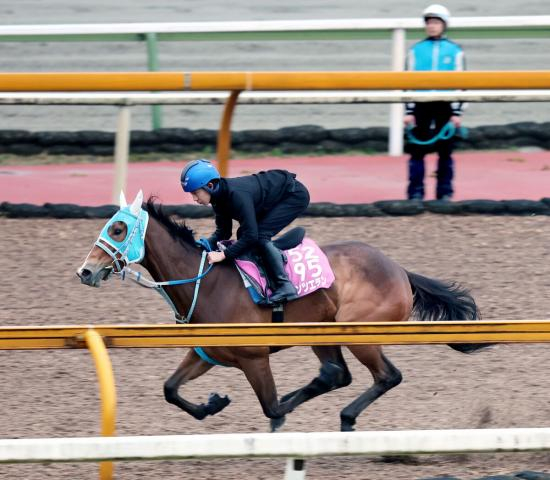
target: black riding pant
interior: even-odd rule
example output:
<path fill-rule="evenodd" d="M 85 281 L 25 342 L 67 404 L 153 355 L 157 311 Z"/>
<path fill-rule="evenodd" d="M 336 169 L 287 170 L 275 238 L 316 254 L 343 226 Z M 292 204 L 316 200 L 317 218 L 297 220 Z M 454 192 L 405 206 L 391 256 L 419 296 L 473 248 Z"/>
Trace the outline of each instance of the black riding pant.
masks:
<path fill-rule="evenodd" d="M 300 182 L 296 180 L 289 187 L 284 197 L 272 208 L 267 212 L 257 218 L 258 228 L 258 243 L 260 244 L 268 242 L 278 233 L 304 212 L 309 204 L 310 196 L 306 187 Z M 236 235 L 239 236 L 239 231 Z"/>
<path fill-rule="evenodd" d="M 453 192 L 452 182 L 454 171 L 452 154 L 454 143 L 452 138 L 448 140 L 441 140 L 432 145 L 424 146 L 425 145 L 408 144 L 407 149 L 411 154 L 408 166 L 409 173 L 408 198 L 424 198 L 424 183 L 425 171 L 424 156 L 431 151 L 436 151 L 438 155 L 436 198 L 440 199 L 445 196 L 452 196 Z M 448 122 L 453 113 L 449 102 L 431 102 L 427 103 L 416 103 L 414 114 L 417 123 L 412 133 L 417 139 L 425 141 L 436 136 Z"/>

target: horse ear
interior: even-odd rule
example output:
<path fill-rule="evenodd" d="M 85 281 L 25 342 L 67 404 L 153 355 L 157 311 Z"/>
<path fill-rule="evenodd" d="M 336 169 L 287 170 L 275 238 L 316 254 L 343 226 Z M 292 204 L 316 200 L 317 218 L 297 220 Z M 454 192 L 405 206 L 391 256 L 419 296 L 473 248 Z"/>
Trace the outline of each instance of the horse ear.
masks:
<path fill-rule="evenodd" d="M 139 190 L 139 191 L 131 206 L 130 207 L 130 212 L 136 216 L 138 215 L 142 207 L 143 199 L 143 194 L 142 190 Z"/>
<path fill-rule="evenodd" d="M 121 209 L 126 207 L 127 205 L 127 203 L 124 192 L 125 191 L 121 190 L 119 199 L 120 197 L 119 203 L 120 201 L 120 207 Z"/>

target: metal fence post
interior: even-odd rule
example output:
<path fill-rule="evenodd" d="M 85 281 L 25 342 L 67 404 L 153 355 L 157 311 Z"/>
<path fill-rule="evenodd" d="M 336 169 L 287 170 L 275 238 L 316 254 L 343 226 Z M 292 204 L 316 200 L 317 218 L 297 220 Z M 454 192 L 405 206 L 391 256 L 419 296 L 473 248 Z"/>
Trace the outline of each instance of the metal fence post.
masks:
<path fill-rule="evenodd" d="M 239 95 L 241 90 L 231 91 L 231 92 L 225 104 L 217 140 L 217 154 L 218 168 L 222 176 L 228 176 L 229 172 L 229 160 L 231 149 L 231 123 L 234 110 L 236 106 Z"/>
<path fill-rule="evenodd" d="M 301 459 L 293 458 L 288 458 L 286 464 L 284 480 L 304 480 L 306 477 L 305 460 Z"/>
<path fill-rule="evenodd" d="M 104 341 L 94 329 L 90 329 L 85 332 L 84 338 L 87 346 L 93 357 L 98 378 L 102 413 L 101 432 L 103 436 L 114 436 L 116 429 L 116 390 L 112 366 Z M 111 480 L 113 477 L 113 462 L 100 462 L 100 480 Z"/>
<path fill-rule="evenodd" d="M 115 148 L 114 161 L 115 165 L 114 174 L 114 179 L 112 195 L 112 203 L 116 205 L 119 201 L 120 190 L 126 190 L 129 155 L 130 139 L 130 129 L 131 107 L 126 105 L 119 108 L 117 123 L 117 129 L 115 139 Z"/>
<path fill-rule="evenodd" d="M 403 136 L 404 130 L 403 123 L 404 107 L 402 103 L 394 103 L 390 105 L 390 116 L 389 139 L 388 145 L 390 156 L 399 156 L 403 154 Z M 393 29 L 392 36 L 392 71 L 404 71 L 406 45 L 406 34 L 405 29 L 401 28 Z"/>
<path fill-rule="evenodd" d="M 158 51 L 157 34 L 153 32 L 148 32 L 150 33 L 146 33 L 147 53 L 148 59 L 148 71 L 158 71 L 159 67 L 158 62 Z M 162 109 L 160 105 L 152 105 L 151 109 L 152 121 L 152 129 L 155 130 L 162 128 Z"/>

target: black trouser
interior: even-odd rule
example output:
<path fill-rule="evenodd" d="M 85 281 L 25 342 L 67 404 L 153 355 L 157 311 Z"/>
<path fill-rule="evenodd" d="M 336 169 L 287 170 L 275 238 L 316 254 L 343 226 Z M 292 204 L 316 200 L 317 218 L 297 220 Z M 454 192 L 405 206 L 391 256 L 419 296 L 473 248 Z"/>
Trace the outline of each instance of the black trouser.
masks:
<path fill-rule="evenodd" d="M 310 196 L 304 185 L 299 182 L 295 181 L 288 189 L 284 197 L 272 208 L 258 219 L 258 252 L 262 258 L 268 276 L 272 291 L 270 299 L 274 304 L 294 299 L 297 294 L 296 289 L 290 281 L 285 271 L 283 257 L 281 253 L 271 241 L 271 238 L 287 226 L 303 212 L 308 207 Z"/>
<path fill-rule="evenodd" d="M 309 204 L 310 197 L 307 189 L 300 181 L 295 181 L 289 188 L 286 195 L 271 209 L 257 219 L 258 227 L 258 243 L 260 244 L 268 242 L 278 233 L 304 212 Z"/>
<path fill-rule="evenodd" d="M 408 198 L 424 198 L 424 179 L 425 173 L 424 158 L 427 153 L 435 150 L 438 154 L 436 198 L 440 199 L 445 196 L 452 196 L 453 192 L 452 181 L 454 175 L 452 154 L 454 143 L 452 138 L 448 140 L 441 140 L 432 145 L 425 146 L 408 143 L 407 150 L 411 155 L 408 163 L 409 183 L 407 191 Z M 436 136 L 448 122 L 453 113 L 449 102 L 429 102 L 427 103 L 416 103 L 414 114 L 416 121 L 416 126 L 411 133 L 419 140 L 425 141 Z"/>

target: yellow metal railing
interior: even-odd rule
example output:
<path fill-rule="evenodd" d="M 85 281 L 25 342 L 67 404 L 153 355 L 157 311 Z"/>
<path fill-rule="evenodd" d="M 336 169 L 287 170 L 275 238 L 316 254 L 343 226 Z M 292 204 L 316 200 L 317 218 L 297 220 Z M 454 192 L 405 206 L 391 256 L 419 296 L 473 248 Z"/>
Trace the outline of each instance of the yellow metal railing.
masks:
<path fill-rule="evenodd" d="M 101 429 L 102 436 L 114 436 L 116 429 L 116 391 L 114 377 L 111 362 L 104 343 L 100 335 L 94 329 L 88 329 L 84 335 L 85 342 L 93 357 L 98 377 L 102 416 Z M 111 480 L 113 473 L 113 466 L 112 462 L 100 462 L 100 480 Z"/>
<path fill-rule="evenodd" d="M 18 92 L 59 91 L 232 91 L 309 90 L 412 90 L 435 89 L 550 89 L 550 71 L 546 70 L 536 71 L 478 71 L 432 72 L 356 71 L 336 72 L 332 71 L 256 72 L 50 72 L 28 73 L 0 73 L 0 91 Z"/>
<path fill-rule="evenodd" d="M 382 344 L 494 343 L 550 343 L 550 320 L 526 320 L 522 321 L 462 321 L 440 322 L 368 323 L 317 323 L 269 324 L 153 325 L 113 325 L 81 326 L 0 327 L 0 350 L 65 349 L 88 348 L 93 356 L 98 378 L 101 403 L 101 433 L 105 436 L 115 436 L 116 408 L 116 394 L 114 376 L 106 348 L 142 348 L 216 346 L 292 346 Z M 111 480 L 113 473 L 113 462 L 101 462 L 100 467 L 100 480 Z"/>
<path fill-rule="evenodd" d="M 231 147 L 231 123 L 234 111 L 237 103 L 238 97 L 241 92 L 239 89 L 232 91 L 225 104 L 217 140 L 217 153 L 216 157 L 218 161 L 218 166 L 221 176 L 228 176 L 229 166 L 229 162 Z"/>
<path fill-rule="evenodd" d="M 225 324 L 191 325 L 97 325 L 92 328 L 104 341 L 107 348 L 148 348 L 214 346 L 285 346 L 290 345 L 313 346 L 317 345 L 400 344 L 478 343 L 550 342 L 550 320 L 526 320 L 522 321 L 477 321 L 377 323 L 309 323 L 281 324 Z M 45 326 L 41 327 L 0 327 L 0 349 L 7 350 L 86 348 L 85 336 L 90 330 L 90 326 Z"/>
<path fill-rule="evenodd" d="M 227 91 L 231 92 L 225 106 L 218 136 L 217 157 L 219 170 L 222 176 L 227 176 L 231 142 L 230 124 L 240 91 L 313 90 L 441 90 L 472 89 L 480 90 L 511 89 L 550 89 L 550 70 L 533 71 L 403 72 L 396 71 L 296 72 L 74 72 L 0 73 L 0 92 L 121 91 Z"/>

